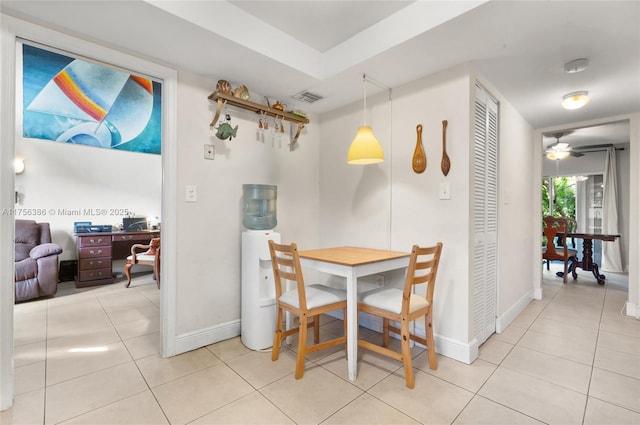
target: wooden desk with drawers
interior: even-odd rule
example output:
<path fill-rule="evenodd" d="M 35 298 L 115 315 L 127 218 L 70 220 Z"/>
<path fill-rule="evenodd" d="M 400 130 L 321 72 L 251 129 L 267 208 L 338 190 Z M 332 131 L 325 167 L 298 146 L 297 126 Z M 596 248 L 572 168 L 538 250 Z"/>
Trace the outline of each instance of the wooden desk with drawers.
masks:
<path fill-rule="evenodd" d="M 139 231 L 122 231 L 87 233 L 76 233 L 78 267 L 75 285 L 77 288 L 114 283 L 112 267 L 113 260 L 124 259 L 129 255 L 132 244 L 148 244 L 151 239 L 160 236 L 160 230 L 143 230 Z"/>

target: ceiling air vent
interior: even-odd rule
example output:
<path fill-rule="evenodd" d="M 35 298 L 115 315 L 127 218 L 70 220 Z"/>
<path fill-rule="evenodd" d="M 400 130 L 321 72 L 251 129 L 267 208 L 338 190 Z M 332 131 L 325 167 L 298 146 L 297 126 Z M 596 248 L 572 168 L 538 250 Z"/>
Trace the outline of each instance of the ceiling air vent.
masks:
<path fill-rule="evenodd" d="M 294 97 L 292 98 L 309 103 L 313 103 L 319 100 L 323 99 L 323 96 L 307 91 L 303 91 L 299 93 L 292 96 Z"/>

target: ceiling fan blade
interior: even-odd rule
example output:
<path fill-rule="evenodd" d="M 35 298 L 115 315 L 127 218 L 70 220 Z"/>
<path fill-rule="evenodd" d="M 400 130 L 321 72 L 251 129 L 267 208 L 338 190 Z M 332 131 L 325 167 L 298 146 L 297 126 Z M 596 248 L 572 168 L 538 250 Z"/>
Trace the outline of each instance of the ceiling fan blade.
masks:
<path fill-rule="evenodd" d="M 589 145 L 585 146 L 573 147 L 574 150 L 587 150 L 598 149 L 602 149 L 615 146 L 614 145 L 610 143 L 608 144 Z"/>
<path fill-rule="evenodd" d="M 584 156 L 584 154 L 579 152 L 573 151 L 575 150 L 571 150 L 569 151 L 570 155 L 571 156 L 576 157 L 580 157 Z"/>

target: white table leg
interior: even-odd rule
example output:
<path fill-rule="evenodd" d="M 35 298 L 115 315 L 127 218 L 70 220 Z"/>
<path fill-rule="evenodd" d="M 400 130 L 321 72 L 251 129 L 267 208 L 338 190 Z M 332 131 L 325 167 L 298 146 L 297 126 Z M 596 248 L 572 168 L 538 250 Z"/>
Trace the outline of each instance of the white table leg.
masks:
<path fill-rule="evenodd" d="M 357 376 L 357 349 L 358 325 L 357 294 L 357 279 L 355 271 L 351 271 L 347 276 L 347 316 L 348 320 L 347 325 L 347 345 L 348 367 L 348 376 L 351 381 L 355 381 Z"/>

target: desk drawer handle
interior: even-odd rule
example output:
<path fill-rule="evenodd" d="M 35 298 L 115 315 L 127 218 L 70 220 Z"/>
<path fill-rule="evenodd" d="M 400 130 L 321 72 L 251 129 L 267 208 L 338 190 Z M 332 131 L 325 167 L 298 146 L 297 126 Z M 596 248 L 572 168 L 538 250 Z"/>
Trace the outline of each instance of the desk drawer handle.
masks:
<path fill-rule="evenodd" d="M 94 264 L 101 265 L 103 264 L 103 261 L 99 260 L 100 261 L 90 261 L 89 264 L 93 266 Z"/>
<path fill-rule="evenodd" d="M 91 277 L 98 276 L 102 276 L 102 272 L 98 272 L 96 273 L 92 272 L 90 275 Z"/>
<path fill-rule="evenodd" d="M 134 237 L 130 235 L 124 235 L 120 237 L 122 238 L 120 239 L 125 240 L 130 240 Z"/>
<path fill-rule="evenodd" d="M 90 254 L 93 255 L 101 255 L 103 251 L 101 250 L 93 251 L 95 250 L 90 250 Z"/>
<path fill-rule="evenodd" d="M 90 242 L 93 244 L 97 244 L 102 243 L 102 238 L 100 238 L 96 240 L 94 239 L 90 239 Z"/>

